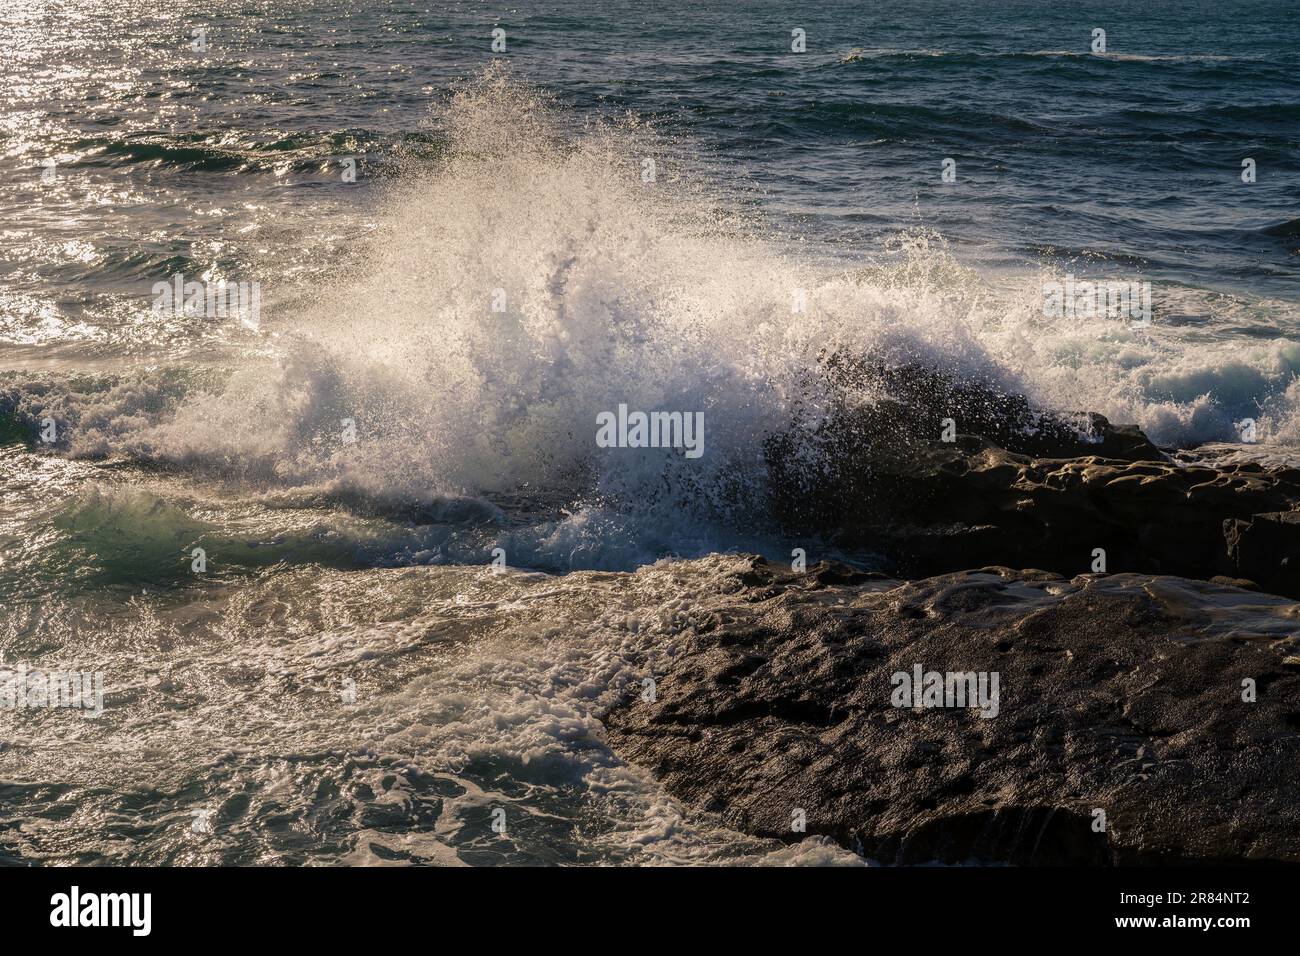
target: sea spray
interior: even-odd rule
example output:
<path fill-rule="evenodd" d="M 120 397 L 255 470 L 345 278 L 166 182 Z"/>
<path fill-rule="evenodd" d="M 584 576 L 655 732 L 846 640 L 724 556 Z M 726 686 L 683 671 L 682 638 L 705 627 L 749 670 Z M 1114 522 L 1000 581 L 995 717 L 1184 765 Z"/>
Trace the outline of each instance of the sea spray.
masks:
<path fill-rule="evenodd" d="M 1168 362 L 1159 336 L 1125 337 L 1044 322 L 1039 278 L 995 290 L 925 233 L 906 234 L 893 251 L 897 265 L 852 268 L 792 257 L 781 238 L 750 219 L 717 212 L 737 205 L 683 148 L 638 120 L 575 124 L 547 97 L 496 67 L 436 108 L 430 126 L 443 145 L 435 156 L 412 156 L 380 205 L 374 229 L 332 279 L 290 315 L 267 308 L 261 345 L 217 374 L 168 371 L 75 386 L 58 383 L 11 390 L 0 402 L 28 421 L 57 420 L 61 452 L 171 463 L 266 488 L 333 488 L 350 497 L 427 502 L 443 496 L 519 495 L 576 513 L 589 504 L 643 516 L 646 528 L 661 529 L 668 514 L 688 540 L 701 519 L 760 528 L 772 478 L 763 453 L 773 435 L 815 432 L 833 402 L 879 402 L 881 393 L 841 394 L 825 375 L 827 355 L 863 355 L 892 366 L 919 365 L 1025 392 L 1046 408 L 1099 409 L 1117 421 L 1135 418 L 1156 437 L 1234 438 L 1233 416 L 1205 395 L 1223 395 L 1266 423 L 1272 410 L 1285 417 L 1298 400 L 1284 388 L 1300 359 L 1272 343 L 1212 372 L 1191 357 Z M 646 449 L 602 448 L 590 423 L 621 403 L 635 410 L 688 409 L 708 420 L 708 454 L 693 458 Z M 1117 389 L 1114 371 L 1128 364 L 1135 384 Z M 1259 394 L 1275 394 L 1264 415 L 1251 402 Z M 656 158 L 654 182 L 641 177 L 646 157 Z"/>

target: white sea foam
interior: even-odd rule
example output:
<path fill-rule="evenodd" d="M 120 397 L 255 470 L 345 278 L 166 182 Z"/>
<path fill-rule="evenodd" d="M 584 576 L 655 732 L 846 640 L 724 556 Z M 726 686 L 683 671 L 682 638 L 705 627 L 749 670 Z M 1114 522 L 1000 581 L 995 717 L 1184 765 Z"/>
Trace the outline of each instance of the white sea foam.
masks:
<path fill-rule="evenodd" d="M 59 447 L 75 455 L 127 455 L 248 478 L 258 489 L 334 487 L 380 498 L 427 501 L 439 496 L 520 494 L 560 504 L 589 503 L 566 522 L 590 523 L 596 502 L 660 512 L 641 531 L 667 537 L 693 534 L 691 520 L 664 529 L 663 514 L 727 515 L 761 500 L 765 486 L 764 441 L 799 419 L 814 424 L 827 398 L 821 360 L 832 351 L 873 352 L 888 362 L 920 362 L 1002 383 L 1057 411 L 1090 410 L 1142 426 L 1160 444 L 1234 439 L 1234 421 L 1251 416 L 1265 441 L 1297 441 L 1295 373 L 1300 366 L 1300 344 L 1285 338 L 1244 346 L 1162 322 L 1160 288 L 1152 327 L 1140 331 L 1106 320 L 1047 321 L 1041 314 L 1041 275 L 1001 284 L 957 264 L 935 238 L 913 234 L 893 267 L 814 260 L 750 219 L 719 212 L 736 204 L 692 172 L 684 151 L 633 121 L 572 129 L 544 97 L 495 72 L 462 90 L 434 117 L 446 151 L 433 165 L 414 164 L 383 203 L 374 234 L 310 307 L 287 314 L 268 309 L 259 343 L 224 372 L 152 368 L 88 382 L 31 378 L 13 388 L 10 399 L 30 421 L 51 415 L 65 426 Z M 671 449 L 597 448 L 594 416 L 623 403 L 639 409 L 684 409 L 705 414 L 707 455 L 688 461 Z M 355 421 L 358 441 L 340 441 L 342 419 Z M 641 181 L 645 157 L 656 158 L 656 182 Z M 491 309 L 498 289 L 504 294 L 504 312 Z"/>
<path fill-rule="evenodd" d="M 960 303 L 929 287 L 865 282 L 842 270 L 822 271 L 716 213 L 715 198 L 677 171 L 664 143 L 634 125 L 595 127 L 567 140 L 543 99 L 495 77 L 459 94 L 442 117 L 449 140 L 449 155 L 432 169 L 415 169 L 386 205 L 381 228 L 357 266 L 339 278 L 308 315 L 270 317 L 267 326 L 282 332 L 271 361 L 253 356 L 217 390 L 193 389 L 177 408 L 167 403 L 151 372 L 107 389 L 76 394 L 55 391 L 27 402 L 32 411 L 70 419 L 67 445 L 74 454 L 125 454 L 192 465 L 233 468 L 262 479 L 295 483 L 334 480 L 379 494 L 488 493 L 520 489 L 584 488 L 601 495 L 641 499 L 668 480 L 691 486 L 696 497 L 721 497 L 725 485 L 749 494 L 761 480 L 761 442 L 790 423 L 796 396 L 805 415 L 818 415 L 819 354 L 837 348 L 874 349 L 899 361 L 920 360 L 973 370 L 993 366 L 963 326 Z M 664 449 L 596 448 L 594 416 L 621 403 L 649 410 L 673 408 L 705 413 L 708 455 L 688 463 Z M 641 183 L 641 157 L 655 150 L 664 169 L 655 184 Z M 343 417 L 355 419 L 360 440 L 353 446 L 335 440 Z M 489 308 L 498 288 L 505 294 L 505 313 Z M 807 309 L 791 311 L 801 290 Z"/>
<path fill-rule="evenodd" d="M 57 861 L 92 850 L 111 862 L 453 863 L 516 862 L 853 864 L 858 858 L 814 836 L 795 849 L 732 831 L 716 815 L 683 807 L 645 770 L 625 763 L 612 751 L 601 719 L 610 708 L 637 702 L 644 676 L 662 674 L 667 654 L 723 609 L 753 612 L 733 578 L 749 566 L 744 558 L 714 558 L 694 563 L 664 562 L 629 575 L 590 573 L 564 576 L 458 567 L 337 572 L 305 566 L 206 590 L 202 601 L 179 599 L 176 591 L 130 597 L 90 592 L 50 600 L 39 622 L 43 645 L 52 656 L 111 658 L 110 688 L 102 718 L 87 722 L 40 710 L 16 724 L 0 713 L 13 754 L 7 770 L 17 779 L 58 783 L 58 799 L 75 793 L 76 815 L 13 831 L 23 859 Z M 101 821 L 119 809 L 125 793 L 151 821 L 138 841 L 106 837 Z M 211 831 L 197 838 L 190 827 L 194 808 L 211 809 Z M 490 830 L 491 812 L 505 810 L 506 834 Z M 15 639 L 20 622 L 0 618 L 0 635 Z M 355 695 L 346 701 L 339 692 L 348 681 Z"/>

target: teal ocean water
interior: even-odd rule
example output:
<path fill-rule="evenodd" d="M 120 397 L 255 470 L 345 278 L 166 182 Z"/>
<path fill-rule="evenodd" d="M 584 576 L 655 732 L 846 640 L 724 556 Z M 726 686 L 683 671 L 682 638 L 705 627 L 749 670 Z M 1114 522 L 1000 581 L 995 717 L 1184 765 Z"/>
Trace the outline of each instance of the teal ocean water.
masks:
<path fill-rule="evenodd" d="M 0 666 L 103 673 L 103 715 L 0 707 L 0 860 L 7 863 L 844 862 L 853 856 L 812 841 L 788 850 L 688 814 L 603 744 L 600 714 L 639 683 L 680 632 L 723 600 L 731 551 L 840 557 L 774 531 L 765 511 L 767 439 L 822 408 L 824 356 L 853 349 L 998 383 L 1056 411 L 1090 410 L 1140 425 L 1162 446 L 1239 441 L 1249 419 L 1262 452 L 1290 458 L 1300 437 L 1300 22 L 1291 3 L 818 3 L 519 3 L 499 11 L 474 3 L 68 3 L 11 5 L 0 19 L 0 597 Z M 707 445 L 698 462 L 657 449 L 598 449 L 594 416 L 620 405 L 703 412 Z M 1150 323 L 1110 315 L 1044 314 L 1044 287 L 1069 280 L 1148 285 Z M 511 820 L 508 839 L 491 828 L 499 807 Z"/>

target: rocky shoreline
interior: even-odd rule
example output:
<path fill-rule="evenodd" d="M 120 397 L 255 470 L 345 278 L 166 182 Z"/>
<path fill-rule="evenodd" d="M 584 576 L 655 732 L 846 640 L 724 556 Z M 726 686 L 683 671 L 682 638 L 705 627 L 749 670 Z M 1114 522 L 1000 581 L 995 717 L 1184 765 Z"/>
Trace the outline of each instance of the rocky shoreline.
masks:
<path fill-rule="evenodd" d="M 1009 395 L 988 384 L 959 383 L 915 365 L 887 371 L 858 364 L 853 389 L 844 384 L 840 406 L 816 433 L 789 433 L 769 444 L 768 458 L 778 489 L 771 508 L 791 534 L 816 527 L 845 550 L 878 549 L 898 576 L 912 578 L 992 565 L 1049 570 L 1069 576 L 1098 570 L 1230 579 L 1240 586 L 1300 598 L 1300 469 L 1281 464 L 1271 467 L 1240 453 L 1248 446 L 1213 446 L 1187 451 L 1161 451 L 1135 426 L 1116 426 L 1093 412 L 1064 417 L 1035 411 L 1022 396 Z M 862 400 L 884 388 L 901 398 Z M 1096 549 L 1105 553 L 1098 567 Z"/>
<path fill-rule="evenodd" d="M 816 437 L 825 455 L 820 468 L 790 474 L 777 510 L 791 528 L 823 523 L 837 544 L 878 549 L 890 565 L 887 575 L 822 562 L 802 573 L 750 557 L 733 574 L 737 603 L 694 628 L 658 672 L 655 700 L 638 699 L 604 717 L 609 739 L 620 756 L 651 769 L 689 807 L 718 814 L 735 830 L 792 842 L 820 833 L 880 863 L 1113 864 L 1300 863 L 1300 632 L 1300 510 L 1300 471 L 1244 460 L 1232 448 L 1163 453 L 1138 432 L 1089 415 L 1081 436 L 1056 419 L 1026 424 L 1029 410 L 1016 399 L 984 395 L 990 414 L 947 442 L 940 438 L 944 408 L 956 399 L 930 383 L 922 402 L 871 405 L 869 418 L 845 414 Z M 919 670 L 997 675 L 1000 695 L 995 717 L 969 706 L 897 706 L 895 681 Z M 771 449 L 777 463 L 808 436 L 787 436 Z M 1104 551 L 1105 573 L 1093 573 L 1097 549 Z"/>
<path fill-rule="evenodd" d="M 755 558 L 734 576 L 744 604 L 697 626 L 657 676 L 656 700 L 638 699 L 604 717 L 610 742 L 622 757 L 651 769 L 675 796 L 697 810 L 714 812 L 742 832 L 796 842 L 806 834 L 823 834 L 881 863 L 1134 864 L 1300 862 L 1300 804 L 1293 789 L 1300 770 L 1300 638 L 1291 635 L 1298 611 L 1292 603 L 1219 584 L 1131 574 L 1064 578 L 1044 572 L 989 568 L 903 583 L 824 563 L 798 575 Z M 940 670 L 1000 673 L 998 715 L 988 720 L 973 708 L 902 708 L 892 705 L 890 676 L 919 666 Z"/>

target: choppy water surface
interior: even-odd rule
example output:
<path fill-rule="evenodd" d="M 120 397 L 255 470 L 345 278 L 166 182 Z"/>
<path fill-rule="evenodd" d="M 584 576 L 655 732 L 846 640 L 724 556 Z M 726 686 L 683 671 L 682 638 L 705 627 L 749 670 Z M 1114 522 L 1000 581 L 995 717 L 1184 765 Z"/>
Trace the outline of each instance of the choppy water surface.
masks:
<path fill-rule="evenodd" d="M 687 814 L 603 745 L 600 721 L 728 586 L 723 551 L 791 552 L 765 515 L 765 439 L 823 407 L 822 358 L 837 349 L 930 363 L 1022 390 L 1047 408 L 1097 410 L 1170 446 L 1239 439 L 1239 421 L 1253 418 L 1267 453 L 1290 457 L 1299 433 L 1298 21 L 1288 4 L 884 4 L 750 5 L 521 4 L 499 15 L 476 4 L 181 3 L 159 13 L 136 4 L 19 3 L 0 13 L 0 218 L 0 663 L 105 673 L 105 713 L 0 709 L 0 853 L 7 862 L 844 862 L 852 856 L 811 842 L 787 851 Z M 708 453 L 699 459 L 592 446 L 594 415 L 619 405 L 704 411 Z M 1152 284 L 1153 323 L 1043 316 L 1042 283 L 1072 275 Z M 157 313 L 153 285 L 175 277 L 259 284 L 260 308 L 219 316 Z M 490 830 L 492 807 L 508 808 L 509 839 Z M 1089 53 L 1093 28 L 1107 30 L 1107 54 Z M 807 53 L 789 52 L 793 28 L 807 31 Z M 1255 160 L 1258 181 L 1242 183 L 1242 160 Z"/>

